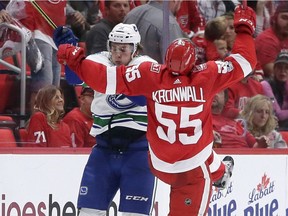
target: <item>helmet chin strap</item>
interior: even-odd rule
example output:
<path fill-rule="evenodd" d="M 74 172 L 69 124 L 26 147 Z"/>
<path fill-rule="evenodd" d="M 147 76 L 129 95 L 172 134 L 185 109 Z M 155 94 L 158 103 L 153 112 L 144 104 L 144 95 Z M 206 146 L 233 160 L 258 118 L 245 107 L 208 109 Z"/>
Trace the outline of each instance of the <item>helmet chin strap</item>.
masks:
<path fill-rule="evenodd" d="M 133 51 L 131 54 L 131 61 L 136 55 L 136 51 Z"/>
<path fill-rule="evenodd" d="M 131 61 L 136 55 L 137 57 L 137 52 L 136 54 L 138 45 L 137 43 L 135 46 L 133 44 L 133 50 L 131 54 Z"/>

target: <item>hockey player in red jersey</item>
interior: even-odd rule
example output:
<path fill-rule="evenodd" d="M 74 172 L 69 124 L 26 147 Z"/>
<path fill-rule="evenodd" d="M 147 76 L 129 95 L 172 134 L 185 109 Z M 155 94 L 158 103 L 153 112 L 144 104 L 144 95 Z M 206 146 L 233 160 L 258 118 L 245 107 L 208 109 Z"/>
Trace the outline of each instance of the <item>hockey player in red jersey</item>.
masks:
<path fill-rule="evenodd" d="M 107 94 L 123 93 L 127 95 L 143 95 L 147 98 L 148 120 L 147 136 L 149 144 L 151 167 L 155 175 L 165 182 L 171 185 L 170 200 L 170 216 L 205 215 L 208 208 L 212 182 L 223 175 L 223 169 L 221 175 L 213 173 L 210 164 L 214 154 L 212 148 L 213 141 L 211 107 L 212 100 L 216 93 L 241 80 L 253 70 L 256 64 L 256 56 L 253 35 L 255 28 L 255 13 L 251 8 L 239 6 L 235 10 L 235 17 L 234 24 L 237 37 L 231 54 L 226 58 L 224 62 L 212 61 L 196 66 L 194 65 L 196 59 L 194 45 L 187 39 L 177 39 L 168 47 L 164 65 L 149 62 L 145 62 L 138 65 L 110 67 L 85 59 L 84 49 L 67 44 L 60 45 L 58 53 L 58 61 L 63 64 L 67 64 L 76 74 L 92 88 L 100 92 Z"/>

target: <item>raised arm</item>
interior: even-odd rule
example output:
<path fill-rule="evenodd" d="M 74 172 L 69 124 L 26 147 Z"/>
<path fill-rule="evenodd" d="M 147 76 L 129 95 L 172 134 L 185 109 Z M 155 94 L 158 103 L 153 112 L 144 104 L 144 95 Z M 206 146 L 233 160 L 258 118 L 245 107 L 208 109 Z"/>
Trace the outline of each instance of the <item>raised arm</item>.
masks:
<path fill-rule="evenodd" d="M 235 9 L 234 22 L 235 31 L 237 34 L 233 47 L 231 54 L 228 58 L 232 57 L 237 60 L 242 68 L 245 76 L 252 72 L 255 67 L 257 62 L 255 44 L 254 40 L 253 35 L 255 31 L 256 16 L 254 10 L 249 7 L 245 7 L 239 4 Z M 242 64 L 246 62 L 246 60 L 248 64 Z"/>

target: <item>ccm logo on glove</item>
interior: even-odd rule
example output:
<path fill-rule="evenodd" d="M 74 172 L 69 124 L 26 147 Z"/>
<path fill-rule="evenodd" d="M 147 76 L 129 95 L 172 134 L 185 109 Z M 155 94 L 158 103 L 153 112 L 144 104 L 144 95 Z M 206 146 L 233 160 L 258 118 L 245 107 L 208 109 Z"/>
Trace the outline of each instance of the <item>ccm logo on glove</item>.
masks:
<path fill-rule="evenodd" d="M 241 19 L 240 17 L 239 22 L 246 22 L 250 25 L 252 25 L 250 26 L 254 29 L 252 30 L 255 30 L 255 27 L 252 21 L 248 19 L 242 18 Z"/>
<path fill-rule="evenodd" d="M 72 55 L 74 55 L 75 56 L 80 49 L 80 47 L 75 47 L 74 52 L 73 50 Z"/>

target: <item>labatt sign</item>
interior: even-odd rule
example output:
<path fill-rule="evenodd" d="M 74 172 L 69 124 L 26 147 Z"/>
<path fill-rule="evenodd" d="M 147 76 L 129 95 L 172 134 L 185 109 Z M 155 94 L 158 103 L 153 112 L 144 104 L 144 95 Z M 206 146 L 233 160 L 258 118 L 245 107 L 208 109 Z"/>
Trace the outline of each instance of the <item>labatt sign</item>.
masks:
<path fill-rule="evenodd" d="M 248 207 L 244 209 L 244 216 L 264 216 L 281 215 L 279 212 L 279 204 L 277 198 L 272 196 L 275 190 L 276 185 L 276 183 L 264 173 L 264 174 L 261 179 L 260 183 L 257 184 L 248 195 Z M 261 205 L 260 203 L 261 200 Z"/>
<path fill-rule="evenodd" d="M 247 195 L 246 200 L 247 206 L 240 202 L 244 196 L 241 195 L 237 196 L 237 192 L 233 191 L 234 187 L 234 181 L 230 182 L 227 190 L 219 190 L 216 188 L 214 188 L 211 198 L 210 205 L 208 212 L 208 216 L 230 216 L 234 215 L 253 216 L 278 216 L 285 215 L 280 211 L 280 207 L 277 195 L 274 195 L 274 191 L 276 190 L 276 182 L 274 181 L 264 173 L 264 174 L 261 178 L 260 182 L 255 185 L 255 188 L 250 189 L 252 190 Z M 286 216 L 288 216 L 288 209 L 286 209 Z M 243 185 L 243 188 L 247 187 Z"/>
<path fill-rule="evenodd" d="M 88 155 L 28 155 L 0 154 L 0 216 L 77 216 L 77 197 L 82 174 Z M 207 216 L 288 216 L 288 154 L 283 155 L 232 155 L 235 161 L 235 165 L 231 181 L 226 190 L 219 190 L 213 187 Z M 158 184 L 152 216 L 167 216 L 169 212 L 169 194 L 170 190 L 169 186 L 158 180 Z M 119 202 L 119 193 L 118 193 L 110 207 L 108 215 L 113 216 L 122 215 L 118 212 Z"/>
<path fill-rule="evenodd" d="M 233 199 L 228 199 L 226 203 L 224 201 L 224 204 L 222 203 L 219 204 L 219 201 L 224 198 L 229 198 L 229 195 L 232 193 L 233 189 L 233 182 L 230 182 L 227 188 L 228 189 L 221 190 L 214 188 L 213 192 L 211 197 L 210 204 L 208 211 L 208 216 L 212 216 L 235 215 L 235 213 L 237 209 L 237 205 L 235 200 Z"/>

